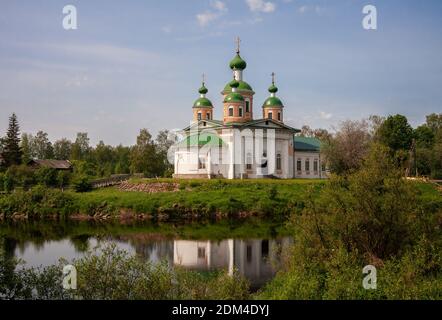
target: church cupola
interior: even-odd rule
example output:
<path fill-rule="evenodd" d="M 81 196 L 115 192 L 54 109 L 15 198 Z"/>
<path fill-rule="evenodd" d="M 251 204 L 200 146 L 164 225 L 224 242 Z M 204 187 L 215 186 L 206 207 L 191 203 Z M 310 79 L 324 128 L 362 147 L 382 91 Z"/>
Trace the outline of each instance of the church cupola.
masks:
<path fill-rule="evenodd" d="M 283 122 L 283 109 L 284 107 L 282 101 L 277 97 L 276 96 L 277 91 L 278 93 L 278 89 L 275 85 L 275 75 L 276 74 L 272 73 L 272 84 L 269 88 L 268 90 L 270 94 L 270 97 L 266 99 L 263 105 L 263 118 L 268 119 L 270 119 L 278 121 Z"/>
<path fill-rule="evenodd" d="M 238 86 L 236 88 L 236 92 L 240 93 L 244 99 L 244 108 L 243 110 L 244 120 L 248 121 L 253 119 L 253 97 L 255 93 L 252 88 L 248 83 L 243 80 L 243 71 L 246 69 L 247 65 L 246 61 L 240 56 L 240 46 L 241 40 L 237 37 L 237 41 L 236 56 L 230 61 L 229 68 L 233 71 L 233 75 L 234 79 L 238 82 Z M 232 91 L 231 82 L 229 82 L 222 91 L 222 95 L 226 98 Z"/>
<path fill-rule="evenodd" d="M 195 101 L 193 107 L 193 121 L 206 120 L 212 120 L 213 118 L 213 106 L 212 102 L 208 99 L 206 97 L 207 92 L 208 94 L 208 90 L 205 86 L 205 78 L 203 74 L 203 79 L 201 88 L 198 91 L 200 95 L 200 98 Z"/>
<path fill-rule="evenodd" d="M 243 96 L 238 92 L 239 82 L 234 78 L 229 84 L 231 91 L 229 94 L 225 95 L 223 102 L 224 106 L 224 123 L 241 122 L 245 122 L 250 120 L 245 114 L 245 100 Z"/>

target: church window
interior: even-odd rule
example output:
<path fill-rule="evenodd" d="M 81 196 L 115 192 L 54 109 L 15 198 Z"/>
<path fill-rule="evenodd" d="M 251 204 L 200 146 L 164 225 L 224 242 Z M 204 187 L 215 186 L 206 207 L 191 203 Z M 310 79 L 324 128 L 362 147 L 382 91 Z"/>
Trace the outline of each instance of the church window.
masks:
<path fill-rule="evenodd" d="M 282 163 L 281 154 L 277 154 L 276 159 L 276 169 L 278 170 L 282 170 Z"/>
<path fill-rule="evenodd" d="M 278 112 L 278 121 L 281 121 L 281 112 Z"/>
<path fill-rule="evenodd" d="M 298 158 L 297 161 L 297 171 L 301 172 L 302 170 L 302 164 L 301 159 Z"/>
<path fill-rule="evenodd" d="M 211 116 L 210 113 L 206 113 L 206 119 L 209 120 L 210 120 Z"/>
<path fill-rule="evenodd" d="M 272 119 L 272 112 L 268 112 L 268 119 Z"/>
<path fill-rule="evenodd" d="M 261 254 L 262 258 L 267 258 L 269 254 L 269 240 L 262 240 L 261 245 Z"/>
<path fill-rule="evenodd" d="M 206 251 L 204 247 L 198 247 L 198 258 L 201 259 L 205 259 L 206 257 Z"/>
<path fill-rule="evenodd" d="M 246 169 L 248 170 L 252 170 L 252 155 L 251 153 L 247 153 L 246 162 Z"/>
<path fill-rule="evenodd" d="M 241 107 L 239 107 L 239 117 L 242 117 L 243 115 L 243 108 Z"/>
<path fill-rule="evenodd" d="M 199 169 L 205 169 L 206 167 L 206 162 L 204 157 L 199 157 L 198 166 Z"/>
<path fill-rule="evenodd" d="M 248 263 L 251 263 L 252 261 L 252 247 L 251 245 L 247 245 L 246 250 L 246 259 Z"/>
<path fill-rule="evenodd" d="M 245 112 L 248 113 L 250 112 L 250 101 L 248 100 L 246 100 L 245 105 Z"/>
<path fill-rule="evenodd" d="M 201 112 L 198 112 L 198 120 L 202 120 L 202 116 Z"/>
<path fill-rule="evenodd" d="M 228 113 L 229 117 L 233 117 L 233 107 L 231 107 L 233 106 L 229 107 Z"/>
<path fill-rule="evenodd" d="M 314 167 L 314 171 L 316 175 L 318 172 L 318 159 L 314 159 L 314 165 L 313 163 Z"/>
<path fill-rule="evenodd" d="M 308 174 L 309 174 L 310 168 L 310 159 L 307 158 L 305 161 L 305 170 L 307 173 Z"/>

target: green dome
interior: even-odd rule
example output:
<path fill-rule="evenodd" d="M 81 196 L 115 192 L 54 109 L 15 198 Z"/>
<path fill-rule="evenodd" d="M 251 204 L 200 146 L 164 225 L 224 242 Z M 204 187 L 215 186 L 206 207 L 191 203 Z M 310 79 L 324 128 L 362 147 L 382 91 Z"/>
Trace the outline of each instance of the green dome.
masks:
<path fill-rule="evenodd" d="M 237 55 L 231 60 L 230 64 L 230 68 L 233 70 L 242 70 L 246 69 L 247 65 L 247 64 L 240 56 L 238 52 Z"/>
<path fill-rule="evenodd" d="M 270 97 L 264 102 L 263 107 L 263 108 L 270 107 L 283 107 L 282 101 L 278 98 L 276 97 Z"/>
<path fill-rule="evenodd" d="M 196 108 L 209 108 L 213 107 L 212 102 L 208 99 L 204 97 L 203 97 L 196 100 L 193 107 Z"/>
<path fill-rule="evenodd" d="M 244 100 L 243 96 L 240 94 L 236 92 L 232 92 L 225 97 L 224 102 L 224 103 L 235 102 L 243 102 Z"/>
<path fill-rule="evenodd" d="M 197 91 L 201 94 L 207 94 L 208 92 L 208 90 L 205 86 L 203 82 L 202 87 Z"/>
<path fill-rule="evenodd" d="M 268 91 L 271 93 L 275 93 L 278 92 L 278 88 L 273 84 L 269 87 Z"/>
<path fill-rule="evenodd" d="M 239 83 L 235 78 L 234 80 L 233 80 L 228 84 L 230 88 L 238 88 L 240 84 Z"/>
<path fill-rule="evenodd" d="M 247 83 L 244 81 L 237 81 L 239 82 L 239 86 L 237 88 L 238 91 L 253 91 L 252 87 Z M 231 90 L 230 83 L 226 84 L 225 89 L 224 87 L 224 92 L 230 92 Z"/>

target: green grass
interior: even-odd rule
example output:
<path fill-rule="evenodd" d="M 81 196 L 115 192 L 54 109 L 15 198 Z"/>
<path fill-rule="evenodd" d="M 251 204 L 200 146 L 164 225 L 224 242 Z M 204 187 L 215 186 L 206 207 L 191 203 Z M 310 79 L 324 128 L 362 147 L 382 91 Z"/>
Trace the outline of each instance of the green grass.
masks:
<path fill-rule="evenodd" d="M 5 195 L 0 195 L 0 214 L 10 217 L 15 213 L 25 213 L 31 218 L 42 218 L 52 216 L 65 217 L 77 214 L 90 216 L 99 215 L 119 216 L 123 213 L 150 215 L 154 219 L 179 221 L 184 220 L 214 220 L 222 218 L 235 218 L 247 216 L 284 220 L 291 214 L 304 208 L 306 195 L 310 192 L 319 193 L 327 182 L 323 180 L 309 180 L 305 179 L 279 180 L 268 179 L 258 180 L 185 180 L 163 179 L 134 179 L 129 182 L 134 184 L 159 182 L 170 183 L 175 182 L 181 185 L 178 192 L 162 192 L 149 194 L 144 192 L 122 191 L 115 187 L 100 189 L 85 193 L 76 193 L 72 191 L 62 192 L 58 190 L 39 187 L 28 192 L 18 191 Z M 415 182 L 419 200 L 423 205 L 424 210 L 434 211 L 442 208 L 442 199 L 440 191 L 432 184 Z"/>
<path fill-rule="evenodd" d="M 291 213 L 295 208 L 303 208 L 303 197 L 308 190 L 313 189 L 318 190 L 326 182 L 315 180 L 204 180 L 137 179 L 130 182 L 135 183 L 170 182 L 175 181 L 182 186 L 178 192 L 149 193 L 126 191 L 121 191 L 116 188 L 101 189 L 88 193 L 73 195 L 81 213 L 92 214 L 98 210 L 106 210 L 111 213 L 117 212 L 122 208 L 130 210 L 136 213 L 151 214 L 166 213 L 170 215 L 194 214 L 209 217 L 216 213 L 229 216 L 244 212 L 260 216 L 272 217 L 277 216 L 284 216 Z"/>

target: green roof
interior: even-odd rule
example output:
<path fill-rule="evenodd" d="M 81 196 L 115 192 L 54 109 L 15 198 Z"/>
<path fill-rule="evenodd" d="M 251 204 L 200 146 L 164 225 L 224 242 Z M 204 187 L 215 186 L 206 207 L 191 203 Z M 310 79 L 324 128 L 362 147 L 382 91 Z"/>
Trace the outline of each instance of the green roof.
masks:
<path fill-rule="evenodd" d="M 232 92 L 225 97 L 224 102 L 224 103 L 231 102 L 243 102 L 244 100 L 243 96 L 239 93 L 235 92 Z"/>
<path fill-rule="evenodd" d="M 242 81 L 238 81 L 239 83 L 239 87 L 238 85 L 237 91 L 249 91 L 253 92 L 253 90 L 251 86 L 246 82 L 241 80 Z M 230 81 L 225 87 L 223 91 L 225 93 L 231 92 Z"/>
<path fill-rule="evenodd" d="M 206 98 L 200 98 L 196 100 L 193 107 L 196 108 L 209 108 L 213 107 L 213 106 L 212 102 L 208 99 Z"/>
<path fill-rule="evenodd" d="M 193 147 L 199 147 L 207 145 L 210 146 L 222 146 L 224 143 L 222 139 L 216 135 L 211 133 L 209 133 L 201 132 L 200 134 L 196 134 L 188 136 L 180 142 L 179 142 L 178 146 L 183 147 L 188 147 L 186 146 Z"/>
<path fill-rule="evenodd" d="M 238 70 L 242 70 L 246 69 L 247 65 L 247 64 L 240 56 L 238 52 L 237 55 L 231 60 L 230 64 L 230 68 L 233 70 L 237 69 Z"/>
<path fill-rule="evenodd" d="M 197 91 L 201 94 L 206 94 L 208 93 L 208 89 L 206 88 L 204 83 L 203 82 L 202 87 Z"/>
<path fill-rule="evenodd" d="M 279 98 L 275 97 L 270 97 L 268 98 L 267 98 L 263 105 L 263 108 L 268 107 L 283 107 L 282 101 Z"/>
<path fill-rule="evenodd" d="M 276 93 L 278 90 L 278 88 L 273 84 L 269 87 L 268 91 L 271 93 Z"/>
<path fill-rule="evenodd" d="M 312 151 L 319 152 L 321 143 L 319 139 L 315 138 L 307 137 L 295 136 L 294 139 L 294 149 L 300 151 Z"/>

